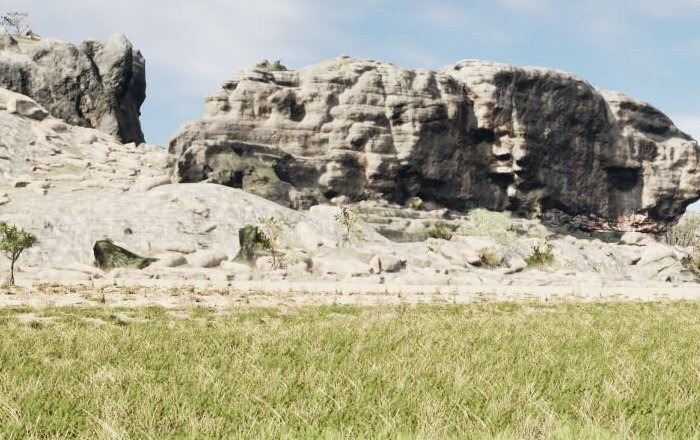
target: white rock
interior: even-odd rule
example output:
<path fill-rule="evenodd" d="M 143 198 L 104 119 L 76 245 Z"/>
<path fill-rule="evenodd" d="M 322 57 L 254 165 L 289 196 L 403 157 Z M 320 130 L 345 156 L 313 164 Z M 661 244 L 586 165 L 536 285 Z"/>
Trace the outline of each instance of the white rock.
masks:
<path fill-rule="evenodd" d="M 400 271 L 406 264 L 406 260 L 399 259 L 394 256 L 390 255 L 375 255 L 370 261 L 369 265 L 372 270 L 374 274 L 379 274 L 383 272 L 392 273 Z"/>
<path fill-rule="evenodd" d="M 318 231 L 315 227 L 306 222 L 299 222 L 294 229 L 299 242 L 304 249 L 311 251 L 316 251 L 319 247 L 323 246 L 324 240 L 323 236 Z"/>
<path fill-rule="evenodd" d="M 632 245 L 637 245 L 641 243 L 647 235 L 637 232 L 627 232 L 621 237 L 620 242 L 621 244 Z"/>
<path fill-rule="evenodd" d="M 508 275 L 517 273 L 522 271 L 527 268 L 527 262 L 523 258 L 516 256 L 511 256 L 506 259 L 506 269 L 504 273 Z"/>
<path fill-rule="evenodd" d="M 155 250 L 165 252 L 171 252 L 183 254 L 190 254 L 195 252 L 196 248 L 192 245 L 184 243 L 172 242 L 170 243 L 163 243 L 155 245 L 154 248 Z"/>
<path fill-rule="evenodd" d="M 200 250 L 186 256 L 186 258 L 189 265 L 200 268 L 211 268 L 219 266 L 227 257 L 226 253 L 220 251 L 210 250 Z"/>
<path fill-rule="evenodd" d="M 154 256 L 159 260 L 150 265 L 156 267 L 165 267 L 169 268 L 178 267 L 187 264 L 187 260 L 182 254 L 176 253 L 167 253 Z"/>
<path fill-rule="evenodd" d="M 638 265 L 642 266 L 657 262 L 664 259 L 669 258 L 675 258 L 674 247 L 658 244 L 647 246 L 642 253 Z"/>
<path fill-rule="evenodd" d="M 132 189 L 133 191 L 140 192 L 144 192 L 160 186 L 166 185 L 171 183 L 171 176 L 163 175 L 161 176 L 149 177 L 145 177 L 138 180 Z"/>
<path fill-rule="evenodd" d="M 251 272 L 252 268 L 246 264 L 230 261 L 225 261 L 220 265 L 221 269 L 234 274 L 246 274 Z"/>

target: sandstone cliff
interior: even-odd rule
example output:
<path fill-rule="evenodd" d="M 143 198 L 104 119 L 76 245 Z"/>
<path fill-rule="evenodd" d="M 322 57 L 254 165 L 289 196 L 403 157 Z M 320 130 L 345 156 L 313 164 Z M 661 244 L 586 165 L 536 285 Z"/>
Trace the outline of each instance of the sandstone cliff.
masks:
<path fill-rule="evenodd" d="M 666 116 L 651 106 L 613 92 L 601 91 L 573 75 L 553 70 L 526 68 L 468 60 L 438 71 L 404 70 L 391 64 L 340 57 L 296 71 L 249 70 L 235 75 L 217 92 L 208 97 L 204 117 L 183 127 L 170 143 L 170 151 L 179 156 L 177 175 L 181 182 L 209 181 L 244 189 L 299 209 L 342 195 L 354 199 L 380 199 L 402 204 L 417 196 L 429 207 L 445 207 L 460 210 L 476 207 L 515 211 L 525 215 L 555 213 L 592 229 L 657 230 L 676 220 L 690 203 L 700 197 L 699 151 L 697 142 L 676 128 Z"/>
<path fill-rule="evenodd" d="M 123 142 L 143 143 L 144 139 L 139 120 L 140 107 L 145 98 L 146 84 L 144 58 L 123 35 L 116 35 L 107 42 L 87 41 L 78 46 L 58 40 L 50 39 L 39 40 L 13 37 L 0 29 L 0 86 L 33 98 L 54 116 L 72 125 L 94 128 L 115 136 Z"/>

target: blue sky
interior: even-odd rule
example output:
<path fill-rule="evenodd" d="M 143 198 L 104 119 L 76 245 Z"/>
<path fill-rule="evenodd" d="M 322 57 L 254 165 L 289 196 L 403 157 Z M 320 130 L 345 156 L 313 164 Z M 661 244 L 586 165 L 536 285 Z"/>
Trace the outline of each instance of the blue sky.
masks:
<path fill-rule="evenodd" d="M 143 52 L 147 60 L 148 96 L 143 109 L 142 122 L 148 142 L 164 144 L 184 121 L 201 116 L 204 96 L 237 70 L 246 68 L 262 58 L 281 59 L 288 67 L 296 68 L 338 55 L 390 61 L 408 68 L 438 68 L 464 58 L 477 58 L 518 64 L 549 67 L 572 71 L 597 86 L 621 91 L 651 103 L 670 115 L 681 128 L 700 139 L 700 0 L 465 0 L 461 1 L 373 0 L 336 1 L 320 0 L 197 0 L 51 0 L 0 0 L 0 11 L 27 11 L 35 29 L 40 35 L 78 42 L 86 38 L 105 39 L 115 33 L 123 33 Z"/>

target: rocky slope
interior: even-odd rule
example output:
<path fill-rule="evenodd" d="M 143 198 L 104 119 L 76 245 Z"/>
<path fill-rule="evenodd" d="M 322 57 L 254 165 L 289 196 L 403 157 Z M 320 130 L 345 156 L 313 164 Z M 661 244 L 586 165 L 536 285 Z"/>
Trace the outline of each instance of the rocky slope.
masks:
<path fill-rule="evenodd" d="M 0 86 L 31 97 L 49 111 L 51 115 L 73 125 L 95 128 L 116 137 L 123 142 L 143 143 L 144 139 L 139 120 L 140 108 L 145 98 L 146 84 L 144 58 L 123 35 L 117 35 L 106 42 L 88 40 L 78 46 L 55 39 L 29 39 L 10 36 L 6 31 L 0 29 Z"/>
<path fill-rule="evenodd" d="M 463 61 L 436 72 L 424 70 L 410 71 L 385 63 L 341 57 L 295 71 L 248 70 L 235 75 L 217 92 L 208 97 L 204 117 L 183 127 L 170 143 L 170 152 L 178 156 L 177 177 L 180 182 L 207 181 L 244 189 L 295 208 L 305 208 L 342 195 L 351 200 L 376 199 L 404 205 L 417 196 L 427 207 L 461 210 L 476 207 L 517 212 L 526 216 L 543 214 L 574 222 L 586 229 L 603 230 L 656 231 L 681 217 L 687 205 L 700 197 L 700 153 L 697 142 L 679 130 L 659 110 L 620 94 L 601 90 L 572 75 L 553 70 L 521 68 L 478 61 Z"/>

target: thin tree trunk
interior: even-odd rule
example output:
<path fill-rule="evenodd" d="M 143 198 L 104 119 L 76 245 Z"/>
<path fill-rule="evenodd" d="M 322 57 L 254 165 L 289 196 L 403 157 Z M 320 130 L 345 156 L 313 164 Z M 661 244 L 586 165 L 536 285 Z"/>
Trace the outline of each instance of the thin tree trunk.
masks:
<path fill-rule="evenodd" d="M 8 283 L 9 286 L 13 286 L 15 285 L 14 272 L 16 257 L 12 255 L 11 260 L 10 274 L 9 278 Z"/>

